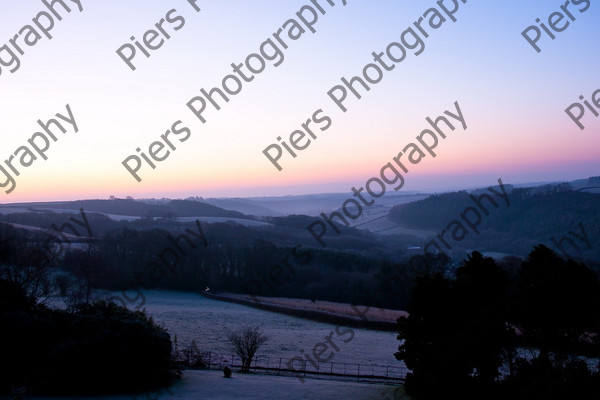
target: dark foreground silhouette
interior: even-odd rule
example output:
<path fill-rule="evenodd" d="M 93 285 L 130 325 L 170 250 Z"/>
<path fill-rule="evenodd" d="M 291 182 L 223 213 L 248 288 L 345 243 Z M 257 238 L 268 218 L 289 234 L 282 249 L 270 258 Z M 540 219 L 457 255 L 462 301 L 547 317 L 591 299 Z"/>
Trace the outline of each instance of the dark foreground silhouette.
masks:
<path fill-rule="evenodd" d="M 600 355 L 600 287 L 597 274 L 583 264 L 571 260 L 565 261 L 548 248 L 541 245 L 535 248 L 524 262 L 512 269 L 499 267 L 494 260 L 474 251 L 466 262 L 452 274 L 435 273 L 421 276 L 413 288 L 408 310 L 410 316 L 398 319 L 399 339 L 404 341 L 395 355 L 413 371 L 407 376 L 406 389 L 408 394 L 419 399 L 459 398 L 538 399 L 600 399 L 600 373 L 597 367 L 588 367 L 584 357 L 597 359 Z"/>
<path fill-rule="evenodd" d="M 83 305 L 70 312 L 50 309 L 38 304 L 19 287 L 4 280 L 0 280 L 0 352 L 0 393 L 9 393 L 17 388 L 27 388 L 27 393 L 80 395 L 89 394 L 129 393 L 151 390 L 169 385 L 178 374 L 171 367 L 171 340 L 168 333 L 140 312 L 133 312 L 113 304 L 98 302 L 92 305 Z"/>

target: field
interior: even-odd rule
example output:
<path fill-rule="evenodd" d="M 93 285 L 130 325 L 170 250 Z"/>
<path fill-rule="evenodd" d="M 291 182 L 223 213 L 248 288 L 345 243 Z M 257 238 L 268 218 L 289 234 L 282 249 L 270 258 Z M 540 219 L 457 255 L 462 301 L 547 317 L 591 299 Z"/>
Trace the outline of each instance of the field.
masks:
<path fill-rule="evenodd" d="M 340 303 L 325 301 L 276 297 L 267 297 L 228 293 L 220 293 L 219 296 L 236 299 L 240 299 L 252 302 L 279 306 L 291 309 L 297 309 L 315 311 L 325 314 L 340 316 L 355 319 L 360 319 L 363 317 L 369 320 L 394 323 L 401 316 L 408 316 L 407 312 L 396 310 L 386 309 L 382 309 L 374 307 L 357 306 L 353 308 L 350 304 Z"/>
<path fill-rule="evenodd" d="M 157 322 L 167 328 L 173 338 L 176 334 L 180 349 L 195 340 L 200 351 L 209 351 L 222 354 L 232 354 L 226 339 L 227 334 L 244 326 L 260 326 L 270 338 L 258 354 L 273 357 L 292 358 L 299 355 L 300 350 L 311 349 L 337 328 L 335 325 L 312 321 L 257 309 L 250 307 L 206 298 L 198 294 L 167 291 L 144 291 L 147 302 L 144 308 Z M 353 328 L 354 336 L 350 342 L 341 344 L 339 350 L 332 361 L 338 363 L 371 364 L 403 366 L 393 355 L 399 345 L 395 333 Z"/>

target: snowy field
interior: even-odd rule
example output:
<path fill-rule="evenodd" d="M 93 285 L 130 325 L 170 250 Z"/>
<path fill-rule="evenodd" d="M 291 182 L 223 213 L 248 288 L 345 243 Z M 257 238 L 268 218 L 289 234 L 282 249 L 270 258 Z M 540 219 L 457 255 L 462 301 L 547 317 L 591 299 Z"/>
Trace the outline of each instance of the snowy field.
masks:
<path fill-rule="evenodd" d="M 390 400 L 409 399 L 404 393 L 402 387 L 389 385 L 309 379 L 302 383 L 296 379 L 288 377 L 247 374 L 234 374 L 231 379 L 225 379 L 221 371 L 186 371 L 182 380 L 168 390 L 136 396 L 86 397 L 77 400 L 185 400 L 237 400 L 241 399 L 270 400 L 338 400 L 342 399 L 371 400 Z M 31 397 L 30 400 L 75 400 L 74 398 L 46 397 Z"/>
<path fill-rule="evenodd" d="M 251 326 L 259 325 L 270 338 L 258 354 L 271 357 L 292 358 L 300 355 L 300 350 L 311 351 L 316 344 L 322 341 L 336 329 L 336 325 L 317 322 L 261 310 L 241 305 L 209 299 L 197 294 L 166 291 L 143 291 L 147 301 L 143 308 L 160 324 L 167 328 L 173 339 L 176 334 L 180 349 L 195 340 L 200 351 L 208 351 L 221 354 L 232 354 L 226 339 L 228 332 L 234 331 L 245 325 Z M 353 328 L 354 336 L 348 343 L 339 342 L 339 350 L 331 361 L 336 363 L 369 364 L 389 365 L 399 367 L 403 365 L 393 355 L 399 344 L 395 333 Z M 131 299 L 136 296 L 132 293 L 128 293 Z M 136 307 L 135 303 L 129 307 Z"/>

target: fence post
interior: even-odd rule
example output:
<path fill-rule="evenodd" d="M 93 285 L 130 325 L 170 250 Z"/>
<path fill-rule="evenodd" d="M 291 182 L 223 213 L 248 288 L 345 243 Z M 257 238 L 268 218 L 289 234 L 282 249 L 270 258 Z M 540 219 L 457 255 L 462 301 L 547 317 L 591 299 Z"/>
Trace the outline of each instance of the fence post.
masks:
<path fill-rule="evenodd" d="M 307 369 L 306 367 L 307 363 L 306 365 L 307 361 L 305 359 L 304 361 L 304 366 L 303 368 L 304 372 L 304 376 L 306 376 Z"/>
<path fill-rule="evenodd" d="M 331 362 L 330 375 L 331 376 L 333 376 L 333 362 Z"/>
<path fill-rule="evenodd" d="M 280 373 L 281 369 L 281 364 L 282 360 L 280 357 L 279 362 L 278 373 Z"/>

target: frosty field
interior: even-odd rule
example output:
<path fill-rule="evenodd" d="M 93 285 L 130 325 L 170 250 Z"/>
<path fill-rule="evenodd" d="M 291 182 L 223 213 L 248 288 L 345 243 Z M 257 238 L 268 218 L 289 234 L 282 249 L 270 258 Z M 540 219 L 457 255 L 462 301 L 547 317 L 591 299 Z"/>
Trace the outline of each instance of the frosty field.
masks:
<path fill-rule="evenodd" d="M 228 332 L 233 331 L 247 325 L 251 326 L 259 325 L 270 338 L 258 354 L 273 357 L 291 358 L 300 355 L 300 350 L 309 351 L 335 329 L 335 325 L 312 321 L 257 309 L 241 305 L 209 299 L 198 294 L 167 291 L 144 291 L 147 302 L 144 307 L 150 316 L 154 317 L 155 321 L 167 328 L 173 339 L 176 334 L 180 349 L 195 340 L 200 351 L 208 351 L 224 354 L 231 354 L 226 338 Z M 403 366 L 393 355 L 398 346 L 395 333 L 353 328 L 354 336 L 350 342 L 339 344 L 340 349 L 331 361 L 336 363 L 371 364 Z"/>

